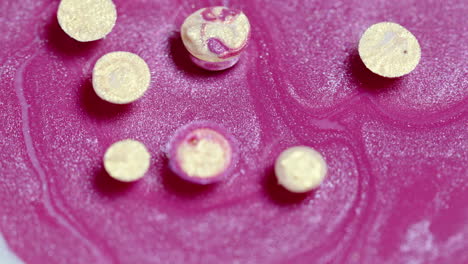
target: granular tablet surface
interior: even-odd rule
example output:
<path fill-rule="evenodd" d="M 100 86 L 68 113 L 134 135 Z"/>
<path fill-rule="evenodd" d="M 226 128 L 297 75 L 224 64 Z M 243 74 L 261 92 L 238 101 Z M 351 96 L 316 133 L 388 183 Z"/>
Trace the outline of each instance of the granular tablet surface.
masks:
<path fill-rule="evenodd" d="M 58 21 L 62 29 L 71 37 L 80 42 L 86 42 L 101 39 L 111 32 L 116 22 L 117 16 L 117 12 L 114 3 L 110 0 L 62 0 L 58 8 L 57 15 Z"/>
<path fill-rule="evenodd" d="M 232 66 L 238 61 L 240 54 L 247 45 L 250 35 L 250 23 L 247 17 L 242 11 L 221 6 L 203 8 L 195 12 L 186 18 L 181 27 L 181 35 L 184 45 L 193 57 L 192 60 L 198 65 L 209 70 L 220 70 L 228 68 Z"/>
<path fill-rule="evenodd" d="M 289 191 L 297 193 L 301 193 L 309 191 L 319 186 L 325 178 L 327 170 L 327 165 L 320 153 L 310 147 L 302 146 L 296 146 L 283 151 L 277 159 L 275 163 L 275 173 L 279 184 Z"/>
<path fill-rule="evenodd" d="M 183 171 L 190 177 L 205 178 L 214 177 L 220 174 L 229 166 L 231 157 L 231 148 L 227 140 L 219 133 L 211 129 L 201 128 L 202 129 L 197 129 L 188 134 L 184 141 L 181 142 L 177 149 L 177 159 Z"/>
<path fill-rule="evenodd" d="M 235 147 L 234 140 L 228 132 L 222 127 L 207 121 L 198 121 L 189 124 L 177 130 L 168 145 L 168 152 L 169 164 L 172 170 L 179 176 L 187 181 L 199 184 L 208 184 L 220 181 L 230 174 L 237 160 L 237 148 Z"/>
<path fill-rule="evenodd" d="M 137 55 L 132 53 L 119 51 L 106 54 L 97 61 L 94 67 L 92 80 L 94 89 L 97 95 L 102 99 L 109 102 L 117 104 L 124 104 L 133 102 L 143 96 L 149 86 L 151 77 L 149 68 L 145 61 Z"/>
<path fill-rule="evenodd" d="M 115 143 L 110 146 L 106 152 L 103 160 L 105 169 L 110 176 L 115 179 L 124 182 L 128 182 L 135 181 L 143 177 L 150 165 L 150 159 L 151 157 L 146 147 L 138 141 L 130 139 L 126 139 Z"/>
<path fill-rule="evenodd" d="M 398 24 L 389 22 L 381 22 L 373 25 L 366 30 L 360 40 L 359 45 L 359 54 L 366 67 L 373 72 L 381 76 L 391 78 L 400 77 L 409 73 L 415 69 L 419 62 L 421 57 L 421 48 L 415 36 L 405 28 Z"/>

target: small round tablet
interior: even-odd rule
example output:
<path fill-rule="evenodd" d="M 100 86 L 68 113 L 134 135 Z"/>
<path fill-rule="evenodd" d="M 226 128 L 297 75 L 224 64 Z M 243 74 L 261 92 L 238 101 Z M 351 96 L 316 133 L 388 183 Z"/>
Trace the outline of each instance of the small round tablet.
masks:
<path fill-rule="evenodd" d="M 101 39 L 111 32 L 116 22 L 117 16 L 117 12 L 114 3 L 110 0 L 62 0 L 59 5 L 57 13 L 57 18 L 61 28 L 71 37 L 76 40 L 82 42 L 86 42 Z"/>
<path fill-rule="evenodd" d="M 201 124 L 193 124 L 183 128 L 176 133 L 169 146 L 169 156 L 170 166 L 174 172 L 184 179 L 196 183 L 205 184 L 212 183 L 219 180 L 227 174 L 233 166 L 234 162 L 234 152 L 233 147 L 228 135 L 219 127 L 213 125 Z"/>
<path fill-rule="evenodd" d="M 210 70 L 224 70 L 234 65 L 239 59 L 240 54 L 246 46 L 250 36 L 250 24 L 248 19 L 242 11 L 221 6 L 203 8 L 195 12 L 186 18 L 181 27 L 181 35 L 184 45 L 192 56 L 192 61 L 201 67 Z"/>
<path fill-rule="evenodd" d="M 307 192 L 319 186 L 323 181 L 327 172 L 327 165 L 321 154 L 312 148 L 304 146 L 296 146 L 285 150 L 280 154 L 275 163 L 275 173 L 279 184 L 289 191 L 296 193 L 302 193 Z"/>
<path fill-rule="evenodd" d="M 150 155 L 146 147 L 138 141 L 130 139 L 119 141 L 110 146 L 105 153 L 103 160 L 105 169 L 110 176 L 115 179 L 124 182 L 131 182 L 142 178 L 147 171 L 150 165 Z"/>
<path fill-rule="evenodd" d="M 118 104 L 124 104 L 133 102 L 143 96 L 149 86 L 151 77 L 149 68 L 145 61 L 137 55 L 129 52 L 118 51 L 109 53 L 101 57 L 94 66 L 92 79 L 93 87 L 97 95 L 102 99 L 111 103 Z"/>
<path fill-rule="evenodd" d="M 371 71 L 383 77 L 391 78 L 400 77 L 409 73 L 415 69 L 419 62 L 421 57 L 421 48 L 415 36 L 405 28 L 398 24 L 390 22 L 382 22 L 373 25 L 366 30 L 362 36 L 359 43 L 359 54 L 366 67 Z"/>

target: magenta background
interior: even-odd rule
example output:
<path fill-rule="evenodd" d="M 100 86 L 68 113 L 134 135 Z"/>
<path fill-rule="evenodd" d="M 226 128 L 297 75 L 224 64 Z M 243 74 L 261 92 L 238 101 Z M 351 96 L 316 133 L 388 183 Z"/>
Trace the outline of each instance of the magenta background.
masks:
<path fill-rule="evenodd" d="M 58 1 L 34 0 L 0 0 L 0 137 L 0 230 L 12 250 L 27 263 L 139 263 L 468 263 L 467 95 L 468 11 L 466 1 L 377 1 L 367 0 L 341 1 L 245 0 L 231 1 L 115 0 L 119 15 L 115 29 L 105 40 L 92 43 L 75 43 L 59 29 L 55 16 Z M 231 178 L 216 186 L 198 187 L 182 182 L 168 171 L 164 154 L 165 146 L 174 131 L 192 120 L 210 120 L 221 124 L 231 131 L 239 143 L 240 161 Z M 208 73 L 192 66 L 177 32 L 185 16 L 202 6 L 223 4 L 242 9 L 252 21 L 252 39 L 238 65 L 222 73 Z M 409 76 L 396 80 L 381 80 L 365 70 L 356 53 L 359 37 L 370 24 L 386 20 L 400 23 L 414 33 L 422 47 L 422 62 Z M 134 51 L 147 61 L 152 73 L 151 88 L 142 100 L 130 106 L 114 106 L 100 101 L 93 93 L 90 80 L 93 63 L 108 51 Z M 271 167 L 275 157 L 284 148 L 298 144 L 310 145 L 322 153 L 329 165 L 329 176 L 320 189 L 307 196 L 292 196 L 275 185 Z M 101 157 L 111 142 L 130 137 L 143 141 L 153 154 L 152 167 L 144 179 L 132 185 L 119 184 L 110 180 L 102 170 Z"/>

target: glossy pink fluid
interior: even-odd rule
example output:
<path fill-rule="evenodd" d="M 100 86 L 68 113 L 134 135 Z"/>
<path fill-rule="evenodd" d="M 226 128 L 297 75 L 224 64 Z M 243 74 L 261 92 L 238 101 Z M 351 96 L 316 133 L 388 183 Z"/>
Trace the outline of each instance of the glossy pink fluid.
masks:
<path fill-rule="evenodd" d="M 468 245 L 467 106 L 468 102 L 466 14 L 468 7 L 462 0 L 440 1 L 295 1 L 245 0 L 229 1 L 229 6 L 245 11 L 252 23 L 252 38 L 239 63 L 227 71 L 212 73 L 201 70 L 191 62 L 177 31 L 186 16 L 205 6 L 220 5 L 227 1 L 137 1 L 115 0 L 119 16 L 114 30 L 104 40 L 92 43 L 76 43 L 60 30 L 55 17 L 58 1 L 34 0 L 12 1 L 2 0 L 0 4 L 0 88 L 0 143 L 0 230 L 12 250 L 27 264 L 130 263 L 365 263 L 468 263 Z M 238 140 L 240 160 L 231 177 L 218 185 L 200 186 L 187 183 L 170 173 L 164 153 L 167 142 L 177 129 L 194 120 L 208 120 L 223 125 Z M 380 21 L 393 21 L 405 26 L 418 38 L 422 48 L 422 61 L 412 74 L 396 80 L 381 79 L 367 71 L 359 59 L 356 49 L 360 36 L 368 26 Z M 101 55 L 118 50 L 134 52 L 147 61 L 153 74 L 151 88 L 141 100 L 131 105 L 121 106 L 104 103 L 94 94 L 90 81 L 93 65 Z M 309 145 L 322 153 L 329 166 L 328 177 L 319 189 L 306 196 L 291 195 L 276 185 L 272 168 L 274 160 L 282 150 L 293 145 Z M 104 172 L 101 162 L 106 146 L 125 137 L 143 141 L 154 158 L 149 173 L 138 183 L 124 184 L 113 181 Z"/>

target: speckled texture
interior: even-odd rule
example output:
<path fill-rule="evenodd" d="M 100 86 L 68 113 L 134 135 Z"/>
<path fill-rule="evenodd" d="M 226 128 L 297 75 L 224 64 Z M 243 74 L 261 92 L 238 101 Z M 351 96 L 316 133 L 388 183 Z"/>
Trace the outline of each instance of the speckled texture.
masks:
<path fill-rule="evenodd" d="M 62 29 L 71 37 L 81 42 L 87 42 L 101 39 L 111 32 L 115 24 L 117 17 L 116 7 L 111 0 L 61 0 L 57 12 L 57 16 L 58 22 Z"/>
<path fill-rule="evenodd" d="M 168 143 L 166 151 L 166 156 L 168 160 L 168 164 L 172 171 L 183 179 L 198 184 L 211 184 L 223 180 L 227 177 L 232 177 L 233 171 L 237 166 L 238 162 L 239 154 L 238 142 L 224 127 L 218 124 L 205 121 L 195 121 L 183 126 L 176 131 Z M 187 141 L 187 137 L 192 137 L 192 141 L 195 134 L 193 132 L 199 130 L 195 133 L 201 138 L 204 136 L 213 140 L 220 144 L 226 152 L 222 155 L 221 159 L 224 159 L 226 163 L 224 168 L 216 174 L 209 177 L 195 177 L 183 169 L 180 153 L 181 142 Z"/>
<path fill-rule="evenodd" d="M 206 70 L 219 71 L 227 69 L 231 67 L 237 63 L 243 50 L 246 48 L 250 35 L 251 26 L 247 17 L 241 10 L 230 7 L 216 6 L 202 8 L 191 14 L 184 20 L 180 29 L 181 33 L 181 38 L 187 50 L 191 55 L 190 57 L 195 64 Z"/>
<path fill-rule="evenodd" d="M 148 89 L 151 81 L 151 73 L 149 68 L 145 61 L 142 58 L 135 54 L 128 52 L 115 51 L 106 54 L 97 61 L 93 69 L 92 78 L 92 82 L 93 88 L 97 96 L 110 103 L 121 104 L 131 103 L 141 98 Z"/>
<path fill-rule="evenodd" d="M 468 212 L 467 137 L 467 79 L 468 31 L 465 15 L 468 11 L 466 1 L 412 1 L 408 0 L 386 1 L 363 0 L 345 1 L 242 0 L 235 1 L 115 0 L 119 17 L 112 33 L 105 40 L 92 43 L 76 43 L 60 30 L 54 15 L 59 1 L 34 0 L 4 1 L 0 2 L 0 116 L 1 155 L 0 170 L 0 229 L 9 247 L 26 263 L 140 263 L 403 263 L 467 263 Z M 164 147 L 176 129 L 193 120 L 210 120 L 226 127 L 239 142 L 241 157 L 232 177 L 217 186 L 193 186 L 171 174 L 164 156 Z M 190 62 L 177 31 L 186 16 L 200 7 L 225 4 L 243 10 L 252 23 L 252 38 L 239 63 L 230 70 L 217 73 L 204 72 Z M 360 61 L 356 49 L 361 34 L 371 25 L 381 21 L 395 21 L 411 31 L 419 40 L 423 53 L 419 66 L 409 75 L 397 80 L 382 80 L 369 73 Z M 127 106 L 110 105 L 96 98 L 90 83 L 92 67 L 100 56 L 115 50 L 134 52 L 147 61 L 152 73 L 152 87 L 142 100 Z M 321 188 L 307 196 L 292 196 L 275 185 L 272 166 L 277 154 L 287 146 L 308 144 L 322 153 L 329 166 L 329 174 Z M 128 185 L 112 181 L 103 172 L 101 159 L 106 147 L 116 140 L 131 137 L 142 141 L 154 156 L 149 173 L 141 181 Z"/>
<path fill-rule="evenodd" d="M 359 42 L 358 51 L 364 65 L 371 71 L 380 76 L 390 78 L 396 78 L 401 77 L 413 71 L 420 61 L 421 55 L 421 50 L 417 39 L 406 29 L 397 23 L 391 22 L 380 22 L 369 27 L 363 34 Z"/>

